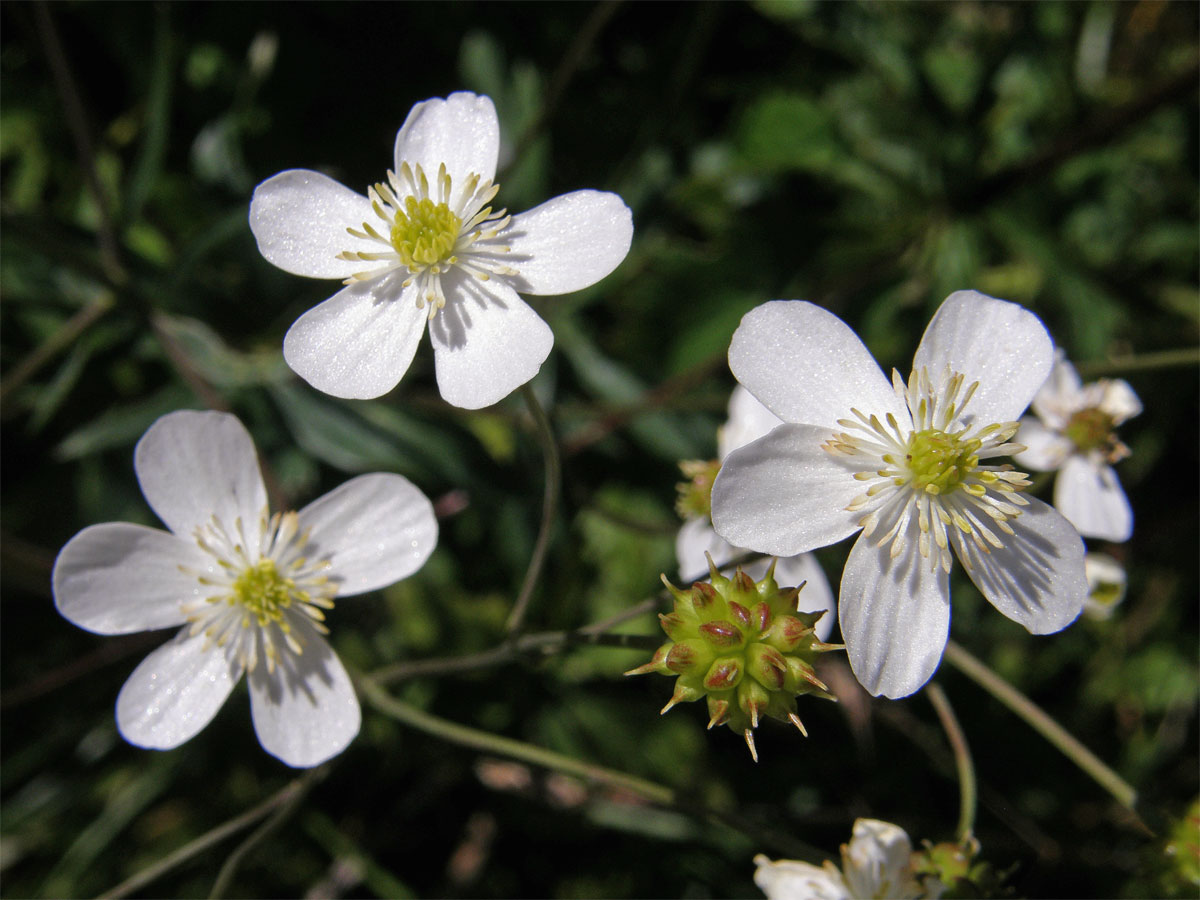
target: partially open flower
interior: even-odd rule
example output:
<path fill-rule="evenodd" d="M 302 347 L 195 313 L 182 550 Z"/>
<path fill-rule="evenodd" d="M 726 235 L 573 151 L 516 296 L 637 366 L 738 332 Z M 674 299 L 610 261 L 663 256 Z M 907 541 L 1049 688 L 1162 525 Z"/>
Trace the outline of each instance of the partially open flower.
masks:
<path fill-rule="evenodd" d="M 1027 448 L 1015 457 L 1019 464 L 1038 471 L 1057 471 L 1053 504 L 1084 536 L 1118 542 L 1130 539 L 1134 515 L 1112 465 L 1129 455 L 1129 449 L 1116 437 L 1115 428 L 1142 411 L 1141 401 L 1125 381 L 1102 379 L 1084 386 L 1071 363 L 1058 350 L 1054 369 L 1031 403 L 1037 418 L 1023 417 L 1017 440 Z"/>
<path fill-rule="evenodd" d="M 708 728 L 723 724 L 743 736 L 756 761 L 757 755 L 753 731 L 765 716 L 790 722 L 805 735 L 805 728 L 796 711 L 795 697 L 806 694 L 834 699 L 813 668 L 818 653 L 841 648 L 817 640 L 814 627 L 823 613 L 807 613 L 797 610 L 800 587 L 780 588 L 773 576 L 774 566 L 757 583 L 739 568 L 731 579 L 722 575 L 710 562 L 711 582 L 697 582 L 688 590 L 682 590 L 663 579 L 675 598 L 674 611 L 659 618 L 670 640 L 659 648 L 651 662 L 625 673 L 631 675 L 655 672 L 676 677 L 674 695 L 661 712 L 665 713 L 678 703 L 706 699 L 710 717 Z"/>
<path fill-rule="evenodd" d="M 369 592 L 407 577 L 421 567 L 437 542 L 437 524 L 429 500 L 401 475 L 380 473 L 358 476 L 297 512 L 271 514 L 251 438 L 237 418 L 224 413 L 181 411 L 162 416 L 139 441 L 134 464 L 142 492 L 169 532 L 127 523 L 104 523 L 81 530 L 60 552 L 53 571 L 54 600 L 60 613 L 74 624 L 99 634 L 121 634 L 184 625 L 176 638 L 149 655 L 128 678 L 117 699 L 117 725 L 128 742 L 152 749 L 172 749 L 194 736 L 213 718 L 243 674 L 247 675 L 254 726 L 263 748 L 291 766 L 312 767 L 341 752 L 359 731 L 360 709 L 350 678 L 325 639 L 325 615 L 341 597 Z"/>
<path fill-rule="evenodd" d="M 396 386 L 410 365 L 427 322 L 434 349 L 438 385 L 444 399 L 458 407 L 479 408 L 492 405 L 535 376 L 554 343 L 549 327 L 518 294 L 553 295 L 581 290 L 605 277 L 624 259 L 632 239 L 631 212 L 616 194 L 585 189 L 559 196 L 521 215 L 493 207 L 500 134 L 495 108 L 488 97 L 462 92 L 416 104 L 395 138 L 394 168 L 364 196 L 313 170 L 288 170 L 257 186 L 250 208 L 250 225 L 265 259 L 286 271 L 307 277 L 342 279 L 346 287 L 296 320 L 284 339 L 285 361 L 312 386 L 338 397 L 363 399 L 381 396 Z"/>

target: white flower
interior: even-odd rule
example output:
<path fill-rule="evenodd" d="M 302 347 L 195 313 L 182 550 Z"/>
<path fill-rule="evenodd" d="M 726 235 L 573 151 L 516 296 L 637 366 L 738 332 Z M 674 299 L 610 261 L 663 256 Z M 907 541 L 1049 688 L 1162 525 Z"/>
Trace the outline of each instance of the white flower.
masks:
<path fill-rule="evenodd" d="M 617 195 L 585 189 L 560 196 L 515 217 L 492 207 L 499 141 L 498 116 L 489 97 L 458 93 L 416 104 L 396 136 L 393 170 L 364 197 L 316 171 L 289 170 L 269 178 L 256 188 L 250 208 L 250 225 L 265 259 L 286 271 L 307 277 L 344 279 L 345 288 L 296 320 L 284 339 L 284 356 L 290 367 L 313 386 L 335 396 L 361 399 L 377 397 L 392 389 L 408 369 L 428 320 L 440 392 L 449 403 L 469 409 L 492 405 L 535 376 L 554 343 L 550 328 L 517 294 L 551 295 L 581 290 L 609 274 L 625 257 L 632 239 L 631 213 Z"/>
<path fill-rule="evenodd" d="M 71 622 L 97 634 L 120 634 L 184 625 L 177 638 L 150 654 L 127 680 L 117 700 L 116 717 L 121 734 L 133 744 L 153 749 L 172 749 L 195 735 L 213 718 L 243 673 L 247 673 L 254 726 L 263 748 L 291 766 L 312 767 L 341 752 L 359 731 L 360 709 L 348 675 L 325 639 L 325 611 L 333 608 L 333 598 L 376 590 L 419 570 L 437 542 L 437 526 L 429 500 L 402 476 L 378 473 L 358 476 L 301 510 L 268 517 L 267 498 L 251 438 L 235 416 L 213 412 L 180 411 L 161 417 L 144 435 L 135 449 L 135 470 L 145 499 L 170 532 L 127 523 L 106 523 L 85 528 L 61 550 L 54 567 L 53 586 L 56 608 Z"/>
<path fill-rule="evenodd" d="M 1105 379 L 1083 386 L 1074 368 L 1059 351 L 1050 376 L 1034 398 L 1031 406 L 1038 418 L 1023 417 L 1017 440 L 1028 448 L 1016 456 L 1017 464 L 1040 471 L 1058 471 L 1052 503 L 1084 536 L 1119 542 L 1130 539 L 1133 519 L 1130 506 L 1112 465 L 1129 454 L 1128 448 L 1117 439 L 1112 429 L 1142 412 L 1141 401 L 1125 381 Z"/>
<path fill-rule="evenodd" d="M 716 479 L 712 496 L 715 531 L 733 544 L 784 557 L 830 544 L 863 530 L 848 557 L 841 582 L 838 614 L 849 659 L 857 678 L 871 693 L 900 698 L 922 687 L 938 666 L 949 629 L 949 576 L 953 549 L 982 593 L 998 610 L 1036 634 L 1058 631 L 1077 617 L 1087 594 L 1081 538 L 1067 520 L 1049 506 L 1019 493 L 1029 483 L 1022 474 L 991 462 L 1018 449 L 1009 443 L 1020 415 L 1050 370 L 1053 346 L 1038 318 L 1016 305 L 964 290 L 948 297 L 930 323 L 915 356 L 907 384 L 896 372 L 890 384 L 857 336 L 837 316 L 803 301 L 773 301 L 746 314 L 728 351 L 733 375 L 786 424 L 729 455 Z"/>
<path fill-rule="evenodd" d="M 798 598 L 798 609 L 802 612 L 826 612 L 815 626 L 817 640 L 825 641 L 831 632 L 835 617 L 833 593 L 825 574 L 811 552 L 777 559 L 775 578 L 778 584 L 788 586 L 805 585 Z M 686 579 L 703 580 L 708 572 L 707 553 L 719 569 L 726 570 L 728 563 L 747 552 L 730 544 L 717 535 L 707 517 L 692 517 L 685 522 L 676 536 L 676 553 L 680 572 Z M 729 402 L 729 418 L 718 434 L 718 453 L 722 461 L 732 451 L 766 434 L 782 422 L 740 385 L 734 389 Z M 756 582 L 766 574 L 771 560 L 763 558 L 742 565 L 742 569 Z"/>
<path fill-rule="evenodd" d="M 1084 613 L 1092 618 L 1101 620 L 1110 618 L 1114 610 L 1124 600 L 1127 584 L 1127 576 L 1124 567 L 1114 558 L 1106 554 L 1095 552 L 1088 552 L 1084 558 L 1085 573 L 1088 581 L 1090 592 L 1085 601 Z"/>
<path fill-rule="evenodd" d="M 874 898 L 935 898 L 940 895 L 939 882 L 925 889 L 914 875 L 912 863 L 913 847 L 907 834 L 896 825 L 878 820 L 860 818 L 855 821 L 850 842 L 841 846 L 842 867 L 840 871 L 830 860 L 820 867 L 804 862 L 788 860 L 772 861 L 762 854 L 754 859 L 757 867 L 754 878 L 769 900 L 870 900 Z"/>

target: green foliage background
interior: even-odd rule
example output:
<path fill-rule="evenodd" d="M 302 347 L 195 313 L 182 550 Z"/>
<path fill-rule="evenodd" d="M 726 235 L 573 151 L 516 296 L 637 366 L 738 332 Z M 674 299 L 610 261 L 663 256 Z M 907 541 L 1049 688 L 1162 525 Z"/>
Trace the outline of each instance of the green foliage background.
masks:
<path fill-rule="evenodd" d="M 493 96 L 510 151 L 499 200 L 515 212 L 582 186 L 618 191 L 634 211 L 634 249 L 614 275 L 579 295 L 533 300 L 556 334 L 556 350 L 533 385 L 550 409 L 563 448 L 565 489 L 547 571 L 529 616 L 533 630 L 571 629 L 604 619 L 657 594 L 659 572 L 674 575 L 676 461 L 711 456 L 732 382 L 723 356 L 741 315 L 770 298 L 818 301 L 853 325 L 885 366 L 906 367 L 929 315 L 950 291 L 970 287 L 1029 306 L 1086 374 L 1127 377 L 1147 406 L 1121 433 L 1134 452 L 1119 468 L 1137 517 L 1132 541 L 1108 550 L 1129 566 L 1130 594 L 1110 621 L 1082 620 L 1058 636 L 1033 637 L 989 608 L 965 579 L 955 581 L 952 636 L 1043 706 L 1141 791 L 1149 835 L 1064 757 L 948 665 L 937 675 L 962 721 L 982 785 L 977 837 L 1018 896 L 1195 895 L 1163 869 L 1167 830 L 1197 790 L 1197 4 L 1141 3 L 373 4 L 5 4 L 0 8 L 3 417 L 1 887 L 6 897 L 92 896 L 268 798 L 296 776 L 257 747 L 241 688 L 204 733 L 172 753 L 143 752 L 118 738 L 111 710 L 123 679 L 164 634 L 102 639 L 69 625 L 52 608 L 48 578 L 56 551 L 82 526 L 108 520 L 154 523 L 132 476 L 132 445 L 156 417 L 175 408 L 228 407 L 246 423 L 288 502 L 299 506 L 358 471 L 396 471 L 416 482 L 444 512 L 440 546 L 422 572 L 375 597 L 343 601 L 331 617 L 335 648 L 356 671 L 496 647 L 538 531 L 543 462 L 519 397 L 477 414 L 449 408 L 437 395 L 427 346 L 397 390 L 375 402 L 343 402 L 319 394 L 290 374 L 279 351 L 288 324 L 335 288 L 285 275 L 259 257 L 245 219 L 252 186 L 286 167 L 319 168 L 360 191 L 383 175 L 397 129 L 413 102 L 465 88 Z M 244 855 L 230 889 L 236 896 L 754 896 L 752 855 L 835 854 L 856 815 L 894 820 L 917 839 L 951 839 L 959 803 L 948 746 L 926 697 L 802 704 L 811 737 L 764 725 L 757 766 L 728 730 L 705 733 L 703 710 L 685 706 L 660 719 L 670 682 L 620 676 L 647 654 L 626 649 L 582 646 L 467 673 L 405 679 L 396 694 L 434 714 L 675 787 L 684 802 L 665 810 L 625 793 L 497 767 L 495 759 L 400 725 L 367 707 L 361 736 L 281 824 Z M 244 833 L 175 868 L 141 892 L 150 896 L 203 896 Z M 847 544 L 819 554 L 835 585 Z M 619 630 L 656 634 L 651 614 Z M 697 805 L 736 810 L 737 816 L 696 814 Z"/>

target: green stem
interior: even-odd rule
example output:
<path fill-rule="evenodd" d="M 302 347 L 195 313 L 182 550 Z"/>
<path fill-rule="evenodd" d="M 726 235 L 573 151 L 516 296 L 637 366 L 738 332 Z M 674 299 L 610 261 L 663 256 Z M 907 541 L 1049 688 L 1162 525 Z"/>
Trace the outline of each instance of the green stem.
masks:
<path fill-rule="evenodd" d="M 1083 770 L 1125 807 L 1134 811 L 1137 799 L 1137 791 L 1043 710 L 957 643 L 949 641 L 946 648 L 945 659 L 956 668 L 974 681 L 1021 718 Z"/>
<path fill-rule="evenodd" d="M 1115 358 L 1111 359 L 1078 363 L 1076 368 L 1081 377 L 1088 378 L 1109 375 L 1118 375 L 1131 372 L 1200 365 L 1200 347 L 1191 347 Z"/>
<path fill-rule="evenodd" d="M 531 386 L 526 384 L 520 389 L 534 419 L 543 451 L 545 466 L 545 483 L 542 510 L 542 521 L 527 571 L 516 601 L 506 624 L 506 632 L 511 636 L 519 632 L 531 598 L 543 569 L 556 514 L 561 483 L 561 464 L 557 442 L 548 418 Z"/>
<path fill-rule="evenodd" d="M 0 386 L 0 405 L 6 402 L 17 388 L 61 352 L 72 346 L 81 335 L 115 305 L 112 293 L 106 292 L 99 298 L 76 312 L 44 341 L 13 367 Z"/>
<path fill-rule="evenodd" d="M 241 830 L 252 825 L 305 790 L 306 776 L 294 780 L 264 802 L 242 814 L 214 828 L 165 857 L 100 895 L 98 900 L 117 900 L 135 893 L 150 883 Z"/>
<path fill-rule="evenodd" d="M 972 839 L 977 807 L 977 792 L 974 766 L 967 741 L 945 693 L 940 685 L 931 682 L 926 689 L 926 693 L 938 716 L 953 751 L 960 790 L 960 813 L 956 833 L 957 840 L 963 845 Z"/>
<path fill-rule="evenodd" d="M 589 781 L 631 791 L 655 803 L 666 806 L 672 805 L 675 799 L 673 789 L 625 773 L 584 762 L 547 749 L 452 722 L 425 712 L 392 696 L 370 677 L 363 677 L 357 681 L 364 699 L 382 713 L 398 721 L 446 741 L 484 752 L 516 759 L 536 766 L 561 772 Z"/>
<path fill-rule="evenodd" d="M 654 650 L 662 643 L 662 638 L 652 635 L 606 634 L 607 630 L 623 622 L 651 611 L 659 604 L 659 597 L 647 599 L 607 620 L 572 631 L 545 632 L 525 635 L 492 649 L 469 655 L 423 659 L 399 662 L 376 670 L 370 676 L 377 684 L 390 684 L 416 677 L 462 673 L 502 665 L 524 655 L 535 653 L 546 655 L 580 645 L 620 647 Z"/>
<path fill-rule="evenodd" d="M 308 772 L 301 780 L 301 786 L 289 796 L 270 817 L 252 833 L 231 853 L 222 866 L 215 880 L 209 895 L 210 899 L 230 896 L 229 887 L 243 859 L 295 812 L 311 788 L 327 774 L 328 766 Z"/>

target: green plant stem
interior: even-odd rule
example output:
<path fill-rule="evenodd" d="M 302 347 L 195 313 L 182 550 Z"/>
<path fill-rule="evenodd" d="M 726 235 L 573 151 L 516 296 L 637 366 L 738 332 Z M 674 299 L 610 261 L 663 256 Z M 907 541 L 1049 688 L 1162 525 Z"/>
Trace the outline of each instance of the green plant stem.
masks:
<path fill-rule="evenodd" d="M 76 312 L 44 341 L 14 366 L 0 386 L 0 405 L 4 404 L 15 390 L 57 355 L 74 344 L 79 337 L 114 306 L 114 296 L 107 292 Z"/>
<path fill-rule="evenodd" d="M 214 828 L 100 895 L 98 900 L 106 900 L 126 897 L 138 891 L 150 883 L 241 830 L 264 818 L 305 790 L 305 776 L 294 780 L 262 803 L 242 814 Z"/>
<path fill-rule="evenodd" d="M 1190 347 L 1088 362 L 1080 362 L 1076 367 L 1080 376 L 1086 378 L 1178 367 L 1190 367 L 1200 365 L 1200 347 Z"/>
<path fill-rule="evenodd" d="M 668 787 L 622 772 L 595 765 L 537 746 L 452 722 L 425 712 L 390 695 L 373 678 L 363 677 L 358 680 L 358 685 L 366 701 L 380 712 L 400 722 L 446 741 L 484 752 L 506 757 L 578 777 L 590 782 L 631 791 L 654 803 L 669 806 L 675 802 L 675 792 Z"/>
<path fill-rule="evenodd" d="M 243 841 L 227 858 L 219 871 L 209 895 L 210 899 L 230 896 L 229 887 L 243 859 L 295 812 L 311 788 L 326 776 L 329 767 L 323 767 L 309 772 L 299 780 L 300 784 L 279 806 L 274 813 Z"/>
<path fill-rule="evenodd" d="M 957 643 L 949 640 L 945 653 L 946 660 L 1016 714 L 1063 753 L 1114 797 L 1119 803 L 1134 811 L 1137 800 L 1137 791 L 1043 710 Z"/>
<path fill-rule="evenodd" d="M 623 622 L 652 611 L 659 604 L 659 598 L 654 596 L 603 622 L 572 631 L 547 632 L 524 635 L 492 649 L 469 655 L 433 658 L 400 662 L 375 670 L 370 676 L 377 684 L 390 684 L 416 677 L 462 673 L 501 665 L 523 656 L 536 653 L 544 655 L 565 650 L 570 647 L 584 645 L 636 648 L 654 650 L 662 643 L 662 638 L 650 635 L 606 634 L 607 630 Z"/>
<path fill-rule="evenodd" d="M 511 636 L 520 631 L 531 597 L 543 570 L 556 515 L 561 484 L 561 463 L 557 442 L 548 418 L 531 386 L 526 384 L 520 389 L 535 423 L 543 451 L 545 466 L 545 481 L 542 510 L 542 520 L 528 568 L 516 601 L 506 623 L 506 633 Z"/>
<path fill-rule="evenodd" d="M 931 682 L 926 689 L 926 693 L 938 716 L 953 752 L 960 790 L 960 813 L 956 833 L 957 840 L 961 843 L 971 841 L 977 807 L 977 790 L 974 766 L 966 738 L 943 689 L 936 683 Z"/>

